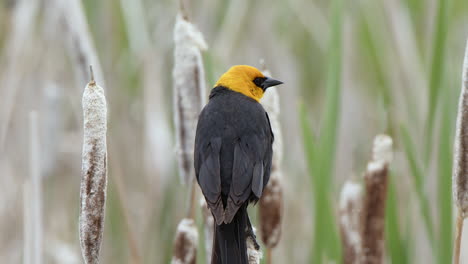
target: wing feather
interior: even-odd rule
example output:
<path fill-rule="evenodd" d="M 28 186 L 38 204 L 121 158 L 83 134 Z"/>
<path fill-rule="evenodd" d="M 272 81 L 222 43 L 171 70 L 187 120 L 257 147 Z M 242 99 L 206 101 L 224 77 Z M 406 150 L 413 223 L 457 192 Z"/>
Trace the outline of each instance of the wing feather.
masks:
<path fill-rule="evenodd" d="M 197 173 L 197 179 L 208 206 L 211 210 L 218 225 L 224 221 L 224 210 L 221 197 L 221 188 L 220 165 L 220 160 L 221 138 L 212 138 L 204 149 L 203 147 L 202 153 L 198 153 L 199 170 Z"/>

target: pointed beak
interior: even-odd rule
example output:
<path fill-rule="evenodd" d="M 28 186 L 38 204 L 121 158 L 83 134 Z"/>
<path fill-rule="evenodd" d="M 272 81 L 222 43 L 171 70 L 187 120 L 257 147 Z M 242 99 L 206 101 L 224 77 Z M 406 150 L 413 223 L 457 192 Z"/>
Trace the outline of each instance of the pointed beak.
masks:
<path fill-rule="evenodd" d="M 264 91 L 265 90 L 270 87 L 278 85 L 283 84 L 283 82 L 269 77 L 266 77 L 265 81 L 262 83 L 262 87 Z"/>

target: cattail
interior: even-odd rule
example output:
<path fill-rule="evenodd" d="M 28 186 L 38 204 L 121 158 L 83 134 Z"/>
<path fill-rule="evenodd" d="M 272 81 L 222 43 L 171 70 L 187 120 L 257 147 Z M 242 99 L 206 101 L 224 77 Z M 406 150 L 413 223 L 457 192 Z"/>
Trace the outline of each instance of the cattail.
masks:
<path fill-rule="evenodd" d="M 43 253 L 43 237 L 42 214 L 42 186 L 41 175 L 40 156 L 39 135 L 38 118 L 37 113 L 34 111 L 29 114 L 30 132 L 30 165 L 29 163 L 31 178 L 31 188 L 32 194 L 29 201 L 31 204 L 32 232 L 32 255 L 31 263 L 37 264 L 41 264 L 43 259 L 42 257 Z"/>
<path fill-rule="evenodd" d="M 188 215 L 186 219 L 182 219 L 179 225 L 175 240 L 174 253 L 171 263 L 195 263 L 196 259 L 196 255 L 198 232 L 194 224 L 196 197 L 196 188 L 193 165 L 193 156 L 196 126 L 199 114 L 205 103 L 205 79 L 201 51 L 208 48 L 201 32 L 191 23 L 187 19 L 183 14 L 183 8 L 181 4 L 179 15 L 178 13 L 174 30 L 174 41 L 175 45 L 174 54 L 173 82 L 174 84 L 174 116 L 176 132 L 176 138 L 179 167 L 179 172 L 182 182 L 189 184 L 190 188 Z"/>
<path fill-rule="evenodd" d="M 261 234 L 261 238 L 263 242 L 267 248 L 274 248 L 278 243 L 280 239 L 281 233 L 282 209 L 283 205 L 282 196 L 281 177 L 280 171 L 273 168 L 271 173 L 269 182 L 264 190 L 261 198 L 259 204 L 259 211 Z"/>
<path fill-rule="evenodd" d="M 347 181 L 344 186 L 341 193 L 340 203 L 339 220 L 342 243 L 343 251 L 343 263 L 348 264 L 358 263 L 359 256 L 361 255 L 361 244 L 362 240 L 360 230 L 360 225 L 362 206 L 362 199 L 363 193 L 362 186 L 358 183 Z"/>
<path fill-rule="evenodd" d="M 453 180 L 452 179 L 453 189 L 453 196 L 458 209 L 457 226 L 456 240 L 455 242 L 454 263 L 459 263 L 461 242 L 461 237 L 463 226 L 463 221 L 468 215 L 468 133 L 467 129 L 468 123 L 468 40 L 467 43 L 462 72 L 462 85 L 458 109 L 456 127 L 456 131 L 454 147 Z"/>
<path fill-rule="evenodd" d="M 362 254 L 362 258 L 360 263 L 370 263 L 374 264 L 383 263 L 384 253 L 384 240 L 385 206 L 387 193 L 388 171 L 388 167 L 392 157 L 392 139 L 386 135 L 377 135 L 374 141 L 373 154 L 372 161 L 368 163 L 367 170 L 364 176 L 365 188 L 365 194 L 363 202 L 363 210 L 361 218 Z"/>
<path fill-rule="evenodd" d="M 212 214 L 210 210 L 207 205 L 205 198 L 201 198 L 200 201 L 200 206 L 202 210 L 203 219 L 204 225 L 205 245 L 206 257 L 207 258 L 206 263 L 210 263 L 212 255 L 212 250 L 214 226 L 214 219 Z"/>
<path fill-rule="evenodd" d="M 281 170 L 282 148 L 282 139 L 279 118 L 280 109 L 279 104 L 279 95 L 275 87 L 271 87 L 265 94 L 261 102 L 269 116 L 270 122 L 275 139 L 273 145 L 273 155 L 271 172 L 269 181 L 263 193 L 259 203 L 259 210 L 261 238 L 267 249 L 267 261 L 271 264 L 271 249 L 277 246 L 281 236 L 281 230 L 283 207 L 282 173 Z M 264 74 L 267 76 L 271 75 L 268 71 L 264 70 Z"/>
<path fill-rule="evenodd" d="M 174 32 L 174 40 L 175 44 L 173 77 L 174 89 L 174 116 L 176 131 L 177 150 L 179 162 L 179 172 L 184 183 L 190 182 L 193 178 L 193 154 L 196 126 L 199 113 L 205 103 L 205 79 L 201 51 L 206 49 L 207 46 L 201 33 L 195 26 L 184 18 L 181 13 L 177 17 Z"/>
<path fill-rule="evenodd" d="M 106 142 L 107 120 L 107 106 L 103 88 L 96 84 L 91 67 L 91 80 L 85 88 L 82 101 L 83 107 L 84 130 L 82 160 L 82 173 L 80 193 L 80 198 L 81 202 L 79 222 L 80 242 L 83 257 L 86 264 L 91 263 L 99 263 L 99 255 L 102 239 L 104 227 L 105 206 L 107 181 L 107 147 Z"/>
<path fill-rule="evenodd" d="M 197 229 L 195 223 L 193 219 L 183 218 L 177 228 L 175 239 L 173 256 L 171 262 L 173 264 L 196 264 L 196 253 L 198 238 L 198 234 Z"/>
<path fill-rule="evenodd" d="M 252 237 L 248 236 L 246 241 L 247 249 L 247 255 L 249 264 L 259 264 L 263 256 L 257 243 Z M 252 227 L 254 233 L 255 235 L 255 229 L 256 228 Z"/>

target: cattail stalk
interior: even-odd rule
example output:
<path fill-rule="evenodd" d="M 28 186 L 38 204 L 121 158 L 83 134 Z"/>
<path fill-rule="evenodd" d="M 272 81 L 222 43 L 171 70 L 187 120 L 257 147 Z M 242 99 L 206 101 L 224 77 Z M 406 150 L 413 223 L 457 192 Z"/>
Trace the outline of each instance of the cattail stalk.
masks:
<path fill-rule="evenodd" d="M 95 264 L 99 263 L 99 256 L 104 227 L 105 206 L 107 182 L 107 146 L 106 142 L 107 126 L 107 106 L 103 88 L 96 84 L 91 67 L 91 80 L 85 88 L 82 101 L 83 107 L 84 132 L 83 141 L 82 164 L 82 172 L 80 194 L 81 201 L 79 223 L 80 243 L 83 257 L 86 264 Z"/>
<path fill-rule="evenodd" d="M 271 254 L 272 249 L 276 247 L 281 237 L 281 229 L 283 209 L 283 192 L 282 181 L 281 162 L 283 153 L 282 146 L 282 138 L 279 119 L 280 110 L 279 101 L 279 95 L 276 87 L 272 87 L 265 93 L 261 102 L 269 116 L 270 122 L 275 139 L 273 145 L 273 152 L 272 165 L 269 182 L 264 190 L 261 198 L 259 202 L 260 232 L 262 241 L 266 247 L 267 263 L 272 263 Z M 267 76 L 272 75 L 264 68 L 263 73 Z"/>
<path fill-rule="evenodd" d="M 458 211 L 456 226 L 456 235 L 454 249 L 454 262 L 455 264 L 459 264 L 460 259 L 461 241 L 463 226 L 464 218 L 463 220 L 462 212 Z"/>
<path fill-rule="evenodd" d="M 129 200 L 126 194 L 120 166 L 118 164 L 118 160 L 116 156 L 112 156 L 114 157 L 110 160 L 110 167 L 113 168 L 112 178 L 115 185 L 119 202 L 120 207 L 123 215 L 122 223 L 125 228 L 130 255 L 131 259 L 129 262 L 131 264 L 138 264 L 142 263 L 137 244 L 137 240 L 132 230 L 132 223 L 130 220 L 130 218 L 127 201 Z M 109 153 L 116 153 L 112 148 L 112 142 L 110 139 Z"/>
<path fill-rule="evenodd" d="M 42 191 L 41 172 L 40 161 L 38 116 L 36 112 L 34 111 L 29 114 L 30 132 L 30 165 L 29 163 L 31 177 L 32 199 L 28 202 L 32 203 L 32 232 L 33 236 L 32 255 L 32 263 L 37 264 L 41 264 L 43 260 L 43 236 L 42 213 Z"/>
<path fill-rule="evenodd" d="M 174 245 L 174 251 L 173 256 L 171 262 L 173 264 L 196 264 L 196 258 L 198 239 L 198 233 L 197 228 L 193 219 L 183 218 L 177 228 Z"/>
<path fill-rule="evenodd" d="M 468 133 L 467 129 L 468 127 L 468 39 L 467 41 L 465 55 L 462 72 L 462 84 L 459 102 L 456 126 L 456 131 L 454 147 L 454 157 L 452 181 L 453 187 L 453 196 L 458 210 L 457 225 L 454 256 L 454 263 L 458 264 L 460 256 L 461 239 L 463 227 L 463 221 L 468 215 Z"/>
<path fill-rule="evenodd" d="M 388 183 L 388 167 L 392 157 L 392 139 L 386 135 L 379 135 L 374 139 L 373 156 L 372 161 L 368 163 L 367 170 L 364 176 L 365 188 L 365 194 L 363 202 L 363 210 L 361 218 L 362 256 L 359 263 L 365 263 L 376 264 L 383 263 L 384 259 L 384 238 L 385 216 L 385 208 Z"/>
<path fill-rule="evenodd" d="M 360 257 L 362 251 L 361 246 L 362 239 L 360 231 L 360 226 L 363 192 L 361 184 L 350 181 L 347 181 L 344 186 L 341 193 L 340 202 L 339 220 L 343 252 L 343 263 L 348 264 L 358 263 L 359 255 Z"/>
<path fill-rule="evenodd" d="M 32 258 L 33 260 L 32 251 L 32 245 L 34 244 L 32 232 L 34 228 L 32 227 L 33 223 L 32 212 L 31 214 L 32 209 L 31 202 L 32 204 L 31 193 L 31 183 L 28 179 L 23 185 L 23 264 L 32 264 Z"/>

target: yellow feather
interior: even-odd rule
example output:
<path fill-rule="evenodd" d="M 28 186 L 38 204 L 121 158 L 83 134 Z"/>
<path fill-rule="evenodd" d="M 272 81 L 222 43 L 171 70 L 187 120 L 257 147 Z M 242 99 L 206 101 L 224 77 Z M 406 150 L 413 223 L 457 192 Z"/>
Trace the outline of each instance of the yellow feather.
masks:
<path fill-rule="evenodd" d="M 230 68 L 227 72 L 222 75 L 215 85 L 215 86 L 222 86 L 234 91 L 241 93 L 257 101 L 261 99 L 264 93 L 263 89 L 255 85 L 253 81 L 255 78 L 259 77 L 263 78 L 264 76 L 259 70 L 254 67 L 246 65 L 237 65 Z"/>

